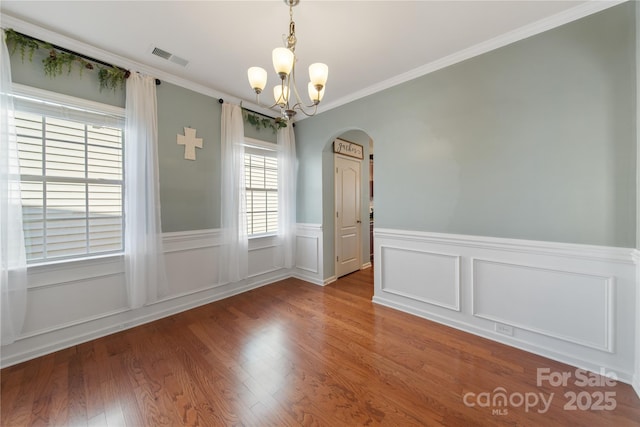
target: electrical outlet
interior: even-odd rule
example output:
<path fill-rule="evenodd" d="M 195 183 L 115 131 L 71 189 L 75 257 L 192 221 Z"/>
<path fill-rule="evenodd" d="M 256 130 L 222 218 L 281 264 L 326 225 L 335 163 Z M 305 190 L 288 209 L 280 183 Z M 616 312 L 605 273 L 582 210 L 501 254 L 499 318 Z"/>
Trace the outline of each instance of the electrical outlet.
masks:
<path fill-rule="evenodd" d="M 499 323 L 495 323 L 495 331 L 502 334 L 506 335 L 513 336 L 513 327 L 511 326 Z"/>

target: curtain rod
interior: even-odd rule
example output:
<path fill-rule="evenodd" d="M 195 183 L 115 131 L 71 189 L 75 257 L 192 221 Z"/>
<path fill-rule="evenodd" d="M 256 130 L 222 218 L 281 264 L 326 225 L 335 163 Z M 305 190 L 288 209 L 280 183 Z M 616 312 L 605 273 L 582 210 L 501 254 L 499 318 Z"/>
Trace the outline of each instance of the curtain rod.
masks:
<path fill-rule="evenodd" d="M 275 120 L 276 118 L 250 109 L 243 107 L 241 107 L 242 109 L 251 113 L 255 114 L 271 119 Z"/>
<path fill-rule="evenodd" d="M 269 116 L 265 114 L 249 109 L 242 107 L 240 107 L 244 110 L 267 118 L 274 120 L 277 120 L 277 118 Z M 295 124 L 297 123 L 293 122 L 290 124 L 294 127 L 297 125 Z"/>
<path fill-rule="evenodd" d="M 51 46 L 53 48 L 63 52 L 75 55 L 89 61 L 102 65 L 119 69 L 125 71 L 129 73 L 130 71 L 126 69 L 94 58 L 71 50 L 42 40 L 20 32 L 11 29 L 11 31 L 41 43 L 45 45 Z M 155 81 L 156 85 L 160 85 L 162 81 L 156 78 Z M 126 77 L 127 79 L 129 75 L 127 73 Z M 6 30 L 5 27 L 1 29 Z"/>
<path fill-rule="evenodd" d="M 241 102 L 241 108 L 246 111 L 262 116 L 269 119 L 276 120 L 276 117 L 273 117 L 260 112 L 259 112 L 243 107 Z M 217 101 L 221 104 L 223 104 L 225 99 L 221 98 Z"/>

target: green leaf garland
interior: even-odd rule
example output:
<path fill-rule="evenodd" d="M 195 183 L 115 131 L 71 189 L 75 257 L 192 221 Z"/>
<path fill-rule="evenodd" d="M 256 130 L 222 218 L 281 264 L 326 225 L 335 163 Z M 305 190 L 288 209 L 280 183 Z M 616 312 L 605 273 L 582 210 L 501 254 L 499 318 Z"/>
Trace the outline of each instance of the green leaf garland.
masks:
<path fill-rule="evenodd" d="M 280 118 L 275 118 L 275 119 L 268 117 L 259 115 L 259 114 L 243 109 L 243 115 L 245 120 L 258 131 L 262 129 L 271 128 L 274 133 L 281 128 L 287 127 L 287 123 L 284 119 Z"/>
<path fill-rule="evenodd" d="M 106 88 L 114 91 L 119 88 L 124 88 L 125 82 L 129 75 L 129 71 L 115 66 L 99 64 L 86 59 L 74 53 L 61 50 L 50 44 L 17 32 L 12 29 L 5 29 L 6 41 L 12 56 L 19 48 L 21 56 L 21 60 L 24 62 L 26 54 L 31 63 L 34 53 L 41 48 L 49 51 L 49 55 L 42 60 L 45 75 L 52 78 L 65 73 L 70 74 L 75 65 L 78 65 L 80 77 L 85 69 L 91 70 L 98 69 L 98 78 L 100 86 L 100 91 Z"/>

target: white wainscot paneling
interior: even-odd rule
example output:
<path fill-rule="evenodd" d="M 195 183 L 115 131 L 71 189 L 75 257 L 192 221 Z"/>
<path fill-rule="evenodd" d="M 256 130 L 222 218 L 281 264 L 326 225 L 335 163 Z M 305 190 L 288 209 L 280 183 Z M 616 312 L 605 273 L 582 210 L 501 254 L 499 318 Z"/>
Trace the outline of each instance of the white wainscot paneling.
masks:
<path fill-rule="evenodd" d="M 220 243 L 220 230 L 197 230 L 193 231 L 164 233 L 163 242 L 165 253 L 165 264 L 170 290 L 170 295 L 179 295 L 215 286 L 218 281 L 217 272 L 217 263 L 212 261 L 216 259 Z"/>
<path fill-rule="evenodd" d="M 460 256 L 380 245 L 380 257 L 382 264 L 382 277 L 381 288 L 383 292 L 390 293 L 457 311 L 460 309 L 459 291 L 460 287 Z"/>
<path fill-rule="evenodd" d="M 217 275 L 217 261 L 220 242 L 220 230 L 198 230 L 163 234 L 165 264 L 170 287 L 169 295 L 158 301 L 134 310 L 128 309 L 126 294 L 123 256 L 111 256 L 30 267 L 28 271 L 29 284 L 27 313 L 23 330 L 15 343 L 2 347 L 0 363 L 4 367 L 144 323 L 148 322 L 258 287 L 291 276 L 291 271 L 283 269 L 281 246 L 277 245 L 275 236 L 252 239 L 249 249 L 250 277 L 238 283 L 219 283 Z"/>
<path fill-rule="evenodd" d="M 21 337 L 35 336 L 83 322 L 88 319 L 95 319 L 124 309 L 126 305 L 126 292 L 123 271 L 123 258 L 119 256 L 106 256 L 74 261 L 32 266 L 28 270 L 28 282 L 27 311 Z"/>
<path fill-rule="evenodd" d="M 223 249 L 221 231 L 216 229 L 170 233 L 164 233 L 163 238 L 165 249 L 165 260 L 171 288 L 169 299 L 205 291 L 217 289 L 216 294 L 227 296 L 242 290 L 272 282 L 287 276 L 287 272 L 283 267 L 283 258 L 282 247 L 279 243 L 277 236 L 265 236 L 248 239 L 248 278 L 238 283 L 221 283 L 219 278 L 217 261 L 219 257 L 219 252 Z"/>
<path fill-rule="evenodd" d="M 303 270 L 316 274 L 318 273 L 318 244 L 319 238 L 316 236 L 297 236 L 296 245 L 297 252 L 296 253 L 296 267 Z"/>
<path fill-rule="evenodd" d="M 165 254 L 165 262 L 168 279 L 170 287 L 170 294 L 179 294 L 190 291 L 212 286 L 217 282 L 217 264 L 211 261 L 215 259 L 218 248 L 209 247 L 207 248 L 191 249 L 169 252 Z"/>
<path fill-rule="evenodd" d="M 126 290 L 124 284 L 124 275 L 120 273 L 101 276 L 86 279 L 70 280 L 58 284 L 28 288 L 27 307 L 27 314 L 23 328 L 22 337 L 33 336 L 80 323 L 116 312 L 124 310 L 126 306 Z"/>
<path fill-rule="evenodd" d="M 636 346 L 634 366 L 635 364 L 635 371 L 632 384 L 638 396 L 640 397 L 640 249 L 634 249 L 633 258 L 636 264 L 636 281 L 635 285 L 636 293 L 636 303 L 635 308 L 636 312 L 635 333 Z M 640 7 L 637 12 L 640 17 Z"/>
<path fill-rule="evenodd" d="M 473 299 L 474 315 L 479 317 L 594 348 L 610 352 L 612 351 L 613 302 L 614 278 L 610 277 L 553 270 L 523 265 L 510 264 L 479 259 L 473 259 Z"/>
<path fill-rule="evenodd" d="M 260 238 L 250 239 L 249 244 L 248 262 L 249 268 L 249 277 L 253 277 L 264 274 L 274 272 L 282 268 L 283 264 L 283 254 L 276 236 L 266 236 Z"/>
<path fill-rule="evenodd" d="M 297 224 L 296 241 L 296 267 L 294 273 L 295 277 L 305 280 L 318 285 L 325 285 L 322 268 L 323 262 L 322 226 L 318 224 Z"/>
<path fill-rule="evenodd" d="M 375 232 L 374 302 L 394 308 L 578 367 L 598 372 L 602 369 L 615 373 L 620 380 L 631 383 L 635 374 L 638 379 L 637 349 L 640 294 L 633 249 L 423 232 L 376 228 Z"/>

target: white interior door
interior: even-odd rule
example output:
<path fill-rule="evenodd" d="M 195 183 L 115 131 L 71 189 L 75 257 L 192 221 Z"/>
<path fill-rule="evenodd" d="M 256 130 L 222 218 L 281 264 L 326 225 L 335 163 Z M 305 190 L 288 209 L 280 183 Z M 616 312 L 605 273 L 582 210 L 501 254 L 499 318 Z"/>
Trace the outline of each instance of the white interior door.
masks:
<path fill-rule="evenodd" d="M 336 278 L 361 269 L 361 199 L 360 195 L 361 187 L 361 161 L 335 154 L 336 174 L 335 178 L 336 234 Z"/>

